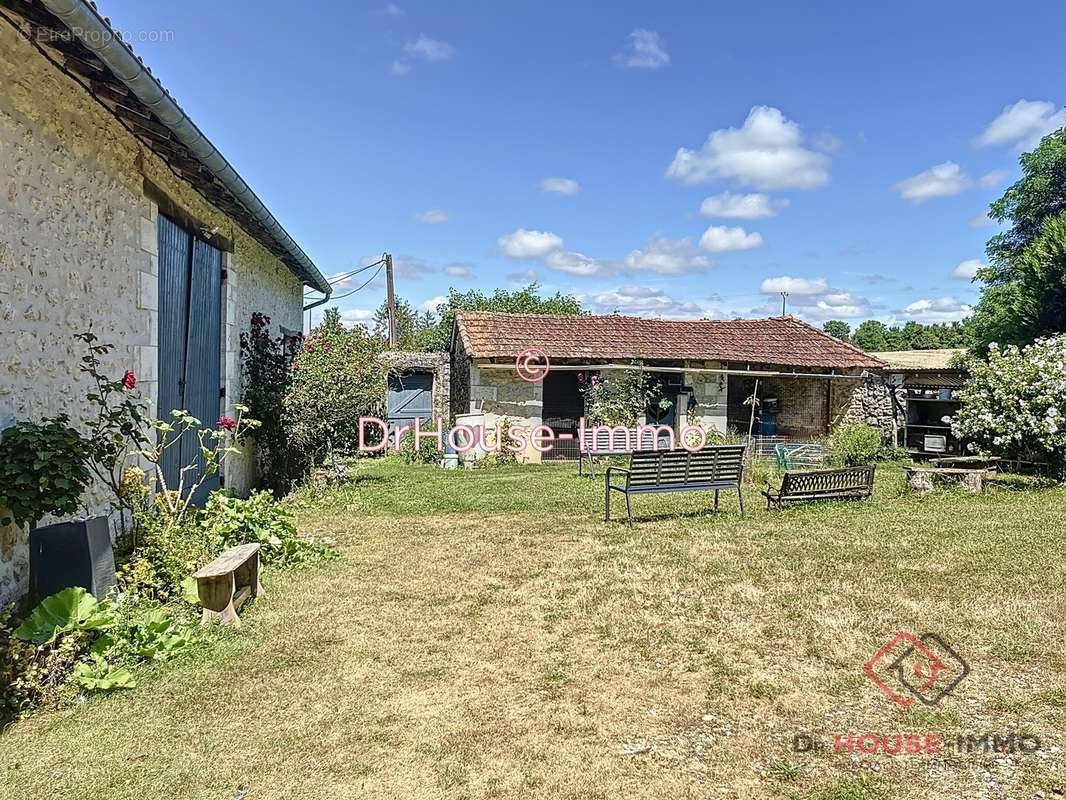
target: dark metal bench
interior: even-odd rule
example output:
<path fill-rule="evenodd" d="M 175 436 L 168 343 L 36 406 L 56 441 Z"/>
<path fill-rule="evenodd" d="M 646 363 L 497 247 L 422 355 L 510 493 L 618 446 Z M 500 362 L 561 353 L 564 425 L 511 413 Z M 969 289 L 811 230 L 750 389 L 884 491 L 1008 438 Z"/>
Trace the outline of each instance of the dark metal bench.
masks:
<path fill-rule="evenodd" d="M 837 469 L 802 472 L 786 472 L 779 490 L 775 491 L 768 482 L 766 490 L 761 493 L 767 498 L 767 508 L 801 502 L 834 499 L 863 499 L 871 496 L 873 489 L 875 466 L 864 466 Z"/>
<path fill-rule="evenodd" d="M 719 492 L 724 489 L 737 489 L 741 514 L 745 513 L 740 485 L 743 472 L 743 458 L 745 449 L 744 445 L 717 445 L 692 452 L 682 449 L 659 451 L 638 450 L 632 453 L 628 467 L 608 466 L 605 477 L 605 522 L 610 520 L 610 499 L 612 491 L 621 492 L 625 497 L 628 523 L 632 524 L 630 495 L 637 494 L 690 491 L 715 491 L 714 509 L 718 508 Z M 625 484 L 612 484 L 611 479 L 614 473 L 625 474 Z"/>
<path fill-rule="evenodd" d="M 619 456 L 628 455 L 641 450 L 670 450 L 675 443 L 670 434 L 658 426 L 647 425 L 641 427 L 623 428 L 625 427 L 594 426 L 583 429 L 579 438 L 581 449 L 579 456 L 579 476 L 584 474 L 584 465 L 587 459 L 589 475 L 595 477 L 593 457 L 598 456 Z"/>

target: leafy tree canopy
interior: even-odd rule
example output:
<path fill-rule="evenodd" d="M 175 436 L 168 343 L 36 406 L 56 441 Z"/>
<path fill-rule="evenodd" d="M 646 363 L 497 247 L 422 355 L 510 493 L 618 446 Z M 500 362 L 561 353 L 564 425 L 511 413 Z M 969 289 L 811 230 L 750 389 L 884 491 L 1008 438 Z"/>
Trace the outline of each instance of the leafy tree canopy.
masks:
<path fill-rule="evenodd" d="M 961 322 L 926 324 L 910 321 L 902 326 L 889 326 L 877 320 L 867 320 L 858 326 L 851 338 L 840 337 L 869 352 L 904 350 L 914 350 L 968 347 L 971 337 L 971 325 L 969 321 Z M 826 332 L 837 335 L 826 327 Z"/>
<path fill-rule="evenodd" d="M 1045 137 L 1036 149 L 1019 157 L 1023 176 L 990 206 L 989 216 L 1012 227 L 993 237 L 986 246 L 991 266 L 978 272 L 978 277 L 985 285 L 973 318 L 973 348 L 978 355 L 988 352 L 990 343 L 1025 344 L 1037 338 L 1066 331 L 1066 167 L 1066 128 Z"/>

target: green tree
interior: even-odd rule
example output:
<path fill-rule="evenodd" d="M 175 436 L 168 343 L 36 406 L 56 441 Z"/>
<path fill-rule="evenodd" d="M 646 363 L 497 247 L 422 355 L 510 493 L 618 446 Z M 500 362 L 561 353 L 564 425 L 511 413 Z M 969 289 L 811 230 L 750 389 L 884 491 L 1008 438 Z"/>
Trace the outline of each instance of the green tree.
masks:
<path fill-rule="evenodd" d="M 853 343 L 862 349 L 871 352 L 889 350 L 888 341 L 890 330 L 883 322 L 875 320 L 867 320 L 859 325 L 856 329 L 853 338 Z"/>
<path fill-rule="evenodd" d="M 322 461 L 334 450 L 351 451 L 357 447 L 359 417 L 380 415 L 385 393 L 386 368 L 379 356 L 382 349 L 381 342 L 369 334 L 363 325 L 344 328 L 336 308 L 325 311 L 322 323 L 315 327 L 303 341 L 301 351 L 294 357 L 291 387 L 284 400 L 284 419 L 288 429 L 291 461 L 303 458 L 302 465 L 289 464 L 293 474 L 298 476 Z"/>
<path fill-rule="evenodd" d="M 991 266 L 978 272 L 978 278 L 985 283 L 973 320 L 974 348 L 978 354 L 987 352 L 990 342 L 1023 344 L 1037 338 L 1066 330 L 1066 284 L 1063 280 L 1066 249 L 1066 128 L 1045 136 L 1036 149 L 1019 157 L 1023 176 L 990 206 L 989 217 L 1012 226 L 1008 230 L 993 237 L 986 247 Z"/>
<path fill-rule="evenodd" d="M 403 351 L 421 351 L 437 349 L 433 345 L 436 340 L 437 317 L 432 311 L 420 312 L 404 299 L 396 298 L 396 322 L 397 344 L 395 349 Z M 374 337 L 387 347 L 388 343 L 388 303 L 384 300 L 373 316 L 371 331 Z"/>
<path fill-rule="evenodd" d="M 844 341 L 849 341 L 851 331 L 849 323 L 838 320 L 830 320 L 823 324 L 823 330 L 830 335 Z"/>
<path fill-rule="evenodd" d="M 527 286 L 514 290 L 496 289 L 488 295 L 478 290 L 460 292 L 453 288 L 449 290 L 447 300 L 438 307 L 439 320 L 433 330 L 427 330 L 423 341 L 426 350 L 445 350 L 449 347 L 455 312 L 460 311 L 485 311 L 517 313 L 571 315 L 585 313 L 576 298 L 558 292 L 548 297 L 542 297 L 539 293 L 539 286 L 534 282 Z"/>

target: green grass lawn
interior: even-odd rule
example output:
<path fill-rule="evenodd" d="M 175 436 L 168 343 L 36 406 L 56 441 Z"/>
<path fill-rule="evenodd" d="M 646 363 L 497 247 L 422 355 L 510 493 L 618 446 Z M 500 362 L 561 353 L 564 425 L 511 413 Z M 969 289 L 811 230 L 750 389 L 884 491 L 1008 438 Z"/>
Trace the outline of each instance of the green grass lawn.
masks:
<path fill-rule="evenodd" d="M 392 459 L 360 463 L 348 486 L 305 490 L 292 500 L 304 532 L 336 537 L 342 558 L 304 571 L 265 574 L 266 596 L 246 611 L 243 628 L 214 649 L 139 677 L 138 689 L 23 721 L 0 735 L 0 797 L 25 798 L 496 798 L 708 798 L 1058 797 L 1066 791 L 1066 555 L 1066 491 L 1004 482 L 975 497 L 945 490 L 923 498 L 905 493 L 900 469 L 881 470 L 872 502 L 823 504 L 767 513 L 755 485 L 745 489 L 749 514 L 739 517 L 735 495 L 723 495 L 722 512 L 712 515 L 704 493 L 635 498 L 636 526 L 602 523 L 603 479 L 579 479 L 574 466 L 538 466 L 459 471 L 407 466 Z M 900 709 L 863 677 L 862 664 L 900 629 L 938 633 L 968 660 L 972 671 L 951 695 L 931 709 Z M 1036 754 L 943 754 L 934 757 L 793 752 L 797 731 L 830 740 L 833 733 L 1033 733 L 1044 745 Z"/>

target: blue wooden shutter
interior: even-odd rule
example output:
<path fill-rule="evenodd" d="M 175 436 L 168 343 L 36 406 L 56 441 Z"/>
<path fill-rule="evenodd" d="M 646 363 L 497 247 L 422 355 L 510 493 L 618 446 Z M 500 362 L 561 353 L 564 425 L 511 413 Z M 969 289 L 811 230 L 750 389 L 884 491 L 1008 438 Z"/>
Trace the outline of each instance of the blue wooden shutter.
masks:
<path fill-rule="evenodd" d="M 213 428 L 219 416 L 221 403 L 221 252 L 201 240 L 195 239 L 193 244 L 184 385 L 186 410 L 203 423 L 204 427 Z M 199 465 L 196 471 L 187 473 L 186 484 L 198 479 L 202 471 L 203 461 L 199 448 L 199 441 L 191 433 L 182 440 L 181 455 L 183 465 L 195 463 Z M 209 493 L 220 486 L 220 477 L 217 473 L 204 482 L 193 499 L 194 504 L 201 505 Z"/>
<path fill-rule="evenodd" d="M 172 421 L 171 410 L 184 409 L 185 356 L 189 298 L 189 269 L 191 238 L 187 232 L 169 219 L 160 214 L 158 222 L 159 260 L 159 360 L 158 368 L 159 392 L 157 415 L 165 421 Z M 169 488 L 173 481 L 175 486 L 181 464 L 181 455 L 177 448 L 170 448 L 163 454 L 162 469 Z"/>
<path fill-rule="evenodd" d="M 158 224 L 160 281 L 159 324 L 159 394 L 158 417 L 172 421 L 172 410 L 185 410 L 208 427 L 214 427 L 221 409 L 221 251 L 195 237 L 168 218 L 160 215 Z M 186 472 L 183 483 L 187 486 L 199 478 L 203 463 L 195 431 L 182 438 L 180 445 L 165 450 L 162 466 L 168 488 L 175 490 L 182 478 L 180 471 L 183 466 L 197 463 L 198 469 Z M 220 476 L 216 474 L 204 483 L 192 501 L 202 505 L 208 493 L 220 485 Z"/>

